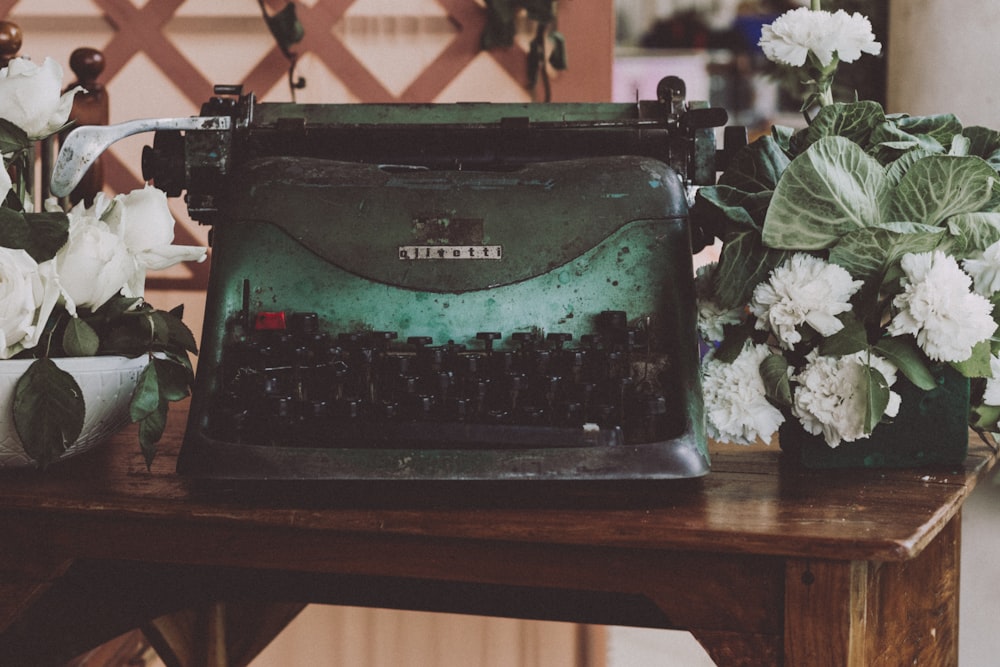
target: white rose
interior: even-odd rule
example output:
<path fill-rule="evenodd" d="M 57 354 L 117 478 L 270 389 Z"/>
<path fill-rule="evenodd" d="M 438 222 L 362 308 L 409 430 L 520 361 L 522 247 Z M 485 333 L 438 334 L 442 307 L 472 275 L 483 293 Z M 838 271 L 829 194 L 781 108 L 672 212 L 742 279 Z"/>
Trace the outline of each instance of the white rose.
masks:
<path fill-rule="evenodd" d="M 24 349 L 36 346 L 44 326 L 56 302 L 58 293 L 54 278 L 52 261 L 38 265 L 26 251 L 0 247 L 0 359 L 7 359 Z"/>
<path fill-rule="evenodd" d="M 63 71 L 60 65 L 50 58 L 46 58 L 41 66 L 23 58 L 16 58 L 0 71 L 0 116 L 21 128 L 32 139 L 40 139 L 51 135 L 67 122 L 76 92 L 83 89 L 77 87 L 65 93 L 61 93 Z"/>
<path fill-rule="evenodd" d="M 142 295 L 144 285 L 145 271 L 166 269 L 182 261 L 204 261 L 207 249 L 201 247 L 173 245 L 175 221 L 168 207 L 166 194 L 157 188 L 147 185 L 130 193 L 117 195 L 102 215 L 111 231 L 119 236 L 135 259 L 140 270 L 130 282 L 129 288 L 136 295 Z M 95 207 L 103 204 L 95 203 Z"/>
<path fill-rule="evenodd" d="M 77 308 L 98 308 L 113 296 L 124 290 L 127 296 L 136 296 L 127 289 L 128 284 L 139 270 L 134 259 L 122 239 L 110 230 L 106 224 L 78 208 L 74 208 L 69 214 L 70 221 L 68 241 L 57 254 L 55 260 L 61 294 L 68 312 L 75 317 Z"/>

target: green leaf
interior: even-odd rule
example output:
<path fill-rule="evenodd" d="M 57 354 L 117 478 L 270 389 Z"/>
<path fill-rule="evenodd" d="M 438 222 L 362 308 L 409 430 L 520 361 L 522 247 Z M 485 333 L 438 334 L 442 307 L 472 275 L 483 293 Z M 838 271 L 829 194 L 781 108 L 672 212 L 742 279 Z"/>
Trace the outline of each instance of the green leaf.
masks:
<path fill-rule="evenodd" d="M 981 429 L 990 432 L 998 433 L 998 421 L 1000 421 L 1000 406 L 980 405 L 974 408 L 970 414 L 970 426 L 975 429 Z"/>
<path fill-rule="evenodd" d="M 978 126 L 964 128 L 963 133 L 970 141 L 969 154 L 978 156 L 982 158 L 995 169 L 1000 170 L 1000 131 Z"/>
<path fill-rule="evenodd" d="M 63 334 L 62 343 L 63 349 L 68 356 L 93 356 L 97 354 L 100 342 L 98 334 L 92 327 L 80 318 L 73 317 L 69 319 Z"/>
<path fill-rule="evenodd" d="M 967 257 L 977 251 L 982 251 L 994 243 L 1000 240 L 1000 212 L 962 213 L 951 217 L 947 221 L 947 229 L 952 237 L 948 252 L 957 257 Z"/>
<path fill-rule="evenodd" d="M 886 223 L 872 226 L 846 233 L 830 251 L 829 261 L 846 269 L 853 277 L 867 281 L 881 276 L 891 264 L 897 261 L 906 253 L 928 252 L 936 248 L 945 236 L 945 228 L 909 223 Z"/>
<path fill-rule="evenodd" d="M 761 231 L 764 219 L 773 193 L 769 191 L 750 193 L 725 185 L 700 187 L 696 196 L 701 200 L 709 204 L 719 210 L 730 224 L 728 228 L 735 227 L 740 231 L 747 228 Z M 717 230 L 720 235 L 726 234 L 730 229 Z"/>
<path fill-rule="evenodd" d="M 155 363 L 150 363 L 144 368 L 139 377 L 137 385 L 129 404 L 130 418 L 133 422 L 137 422 L 149 416 L 159 409 L 160 402 L 160 395 L 159 380 Z"/>
<path fill-rule="evenodd" d="M 7 155 L 13 153 L 24 150 L 32 146 L 33 142 L 28 137 L 23 129 L 6 119 L 0 117 L 0 153 Z"/>
<path fill-rule="evenodd" d="M 162 321 L 166 327 L 168 336 L 168 345 L 175 346 L 197 355 L 197 344 L 193 334 L 183 321 L 180 316 L 171 311 L 170 312 L 158 311 Z"/>
<path fill-rule="evenodd" d="M 24 213 L 25 220 L 28 227 L 28 236 L 25 248 L 35 261 L 39 263 L 52 259 L 68 239 L 69 218 L 66 214 L 57 212 Z"/>
<path fill-rule="evenodd" d="M 926 357 L 920 352 L 915 340 L 910 335 L 901 337 L 885 338 L 878 341 L 874 347 L 876 353 L 890 362 L 913 384 L 920 389 L 927 391 L 937 387 L 935 378 L 926 364 Z"/>
<path fill-rule="evenodd" d="M 0 246 L 15 249 L 23 249 L 27 247 L 29 243 L 30 230 L 27 222 L 23 214 L 10 208 L 4 207 L 0 207 Z"/>
<path fill-rule="evenodd" d="M 918 161 L 935 154 L 929 151 L 922 149 L 917 149 L 907 152 L 887 165 L 887 170 L 886 172 L 887 180 L 891 187 L 896 187 L 902 180 L 909 168 Z"/>
<path fill-rule="evenodd" d="M 866 409 L 864 431 L 870 433 L 881 420 L 889 401 L 890 393 L 888 384 L 884 376 L 874 367 L 864 365 L 864 392 Z"/>
<path fill-rule="evenodd" d="M 764 136 L 738 150 L 719 179 L 719 185 L 727 186 L 748 193 L 768 192 L 774 190 L 782 174 L 791 161 L 779 144 L 771 136 Z"/>
<path fill-rule="evenodd" d="M 870 101 L 849 103 L 837 103 L 822 107 L 810 124 L 806 133 L 805 141 L 810 145 L 825 137 L 834 136 L 841 136 L 863 147 L 867 145 L 874 129 L 884 123 L 886 119 L 882 106 L 876 102 Z"/>
<path fill-rule="evenodd" d="M 156 368 L 156 375 L 159 394 L 161 401 L 180 401 L 189 395 L 188 375 L 186 367 L 167 359 L 154 357 L 152 363 Z"/>
<path fill-rule="evenodd" d="M 945 154 L 945 146 L 950 146 L 955 135 L 962 134 L 962 125 L 954 115 L 947 114 L 935 116 L 913 117 L 902 115 L 890 116 L 886 122 L 874 130 L 870 139 L 873 151 L 882 162 L 888 162 L 899 157 L 903 152 L 911 150 L 924 150 L 937 154 Z"/>
<path fill-rule="evenodd" d="M 965 377 L 992 377 L 992 373 L 990 364 L 991 352 L 989 339 L 981 341 L 975 345 L 969 359 L 961 362 L 952 362 L 951 366 L 957 370 Z"/>
<path fill-rule="evenodd" d="M 747 340 L 749 340 L 753 331 L 753 323 L 748 320 L 738 325 L 729 325 L 724 327 L 724 335 L 723 340 L 715 351 L 714 359 L 727 363 L 732 363 L 739 355 L 742 351 Z"/>
<path fill-rule="evenodd" d="M 997 172 L 980 158 L 971 156 L 963 157 L 935 155 L 924 158 L 912 165 L 892 193 L 887 220 L 917 222 L 932 225 L 940 225 L 947 218 L 953 215 L 980 211 L 991 199 Z"/>
<path fill-rule="evenodd" d="M 947 154 L 954 156 L 966 156 L 970 155 L 971 142 L 969 138 L 963 135 L 955 135 L 950 148 Z"/>
<path fill-rule="evenodd" d="M 163 435 L 167 422 L 168 404 L 165 400 L 155 410 L 139 421 L 139 434 L 140 447 L 148 469 L 155 457 L 157 449 L 156 445 Z"/>
<path fill-rule="evenodd" d="M 43 467 L 55 460 L 80 436 L 85 416 L 85 402 L 80 388 L 72 376 L 59 368 L 49 358 L 41 358 L 32 363 L 18 381 L 15 387 L 13 410 L 14 425 L 26 453 Z"/>
<path fill-rule="evenodd" d="M 826 356 L 843 356 L 858 352 L 868 347 L 867 333 L 862 323 L 849 312 L 838 317 L 845 324 L 841 330 L 823 339 L 819 347 L 819 354 Z"/>
<path fill-rule="evenodd" d="M 963 134 L 963 127 L 959 119 L 953 114 L 940 114 L 925 116 L 902 116 L 897 118 L 894 123 L 897 130 L 911 136 L 919 138 L 928 137 L 943 146 L 949 145 L 955 135 Z"/>
<path fill-rule="evenodd" d="M 856 144 L 842 137 L 828 137 L 820 140 L 791 162 L 777 186 L 765 219 L 763 241 L 768 247 L 787 249 L 823 249 L 834 245 L 839 238 L 848 232 L 883 221 L 883 202 L 886 192 L 885 169 Z"/>
<path fill-rule="evenodd" d="M 788 371 L 789 363 L 782 354 L 771 354 L 762 361 L 759 368 L 765 388 L 765 395 L 780 406 L 792 406 L 792 394 Z"/>
<path fill-rule="evenodd" d="M 720 306 L 726 309 L 742 306 L 748 302 L 756 285 L 768 278 L 771 271 L 785 260 L 791 253 L 787 251 L 769 249 L 763 245 L 757 232 L 749 231 L 728 238 L 722 248 L 716 274 L 716 299 Z"/>

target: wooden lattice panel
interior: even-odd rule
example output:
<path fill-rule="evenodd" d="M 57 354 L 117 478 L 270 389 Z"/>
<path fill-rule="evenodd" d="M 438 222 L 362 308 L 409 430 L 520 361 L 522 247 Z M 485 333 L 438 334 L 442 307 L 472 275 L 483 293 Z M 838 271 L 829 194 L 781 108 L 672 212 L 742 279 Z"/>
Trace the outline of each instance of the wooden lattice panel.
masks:
<path fill-rule="evenodd" d="M 0 15 L 19 22 L 25 34 L 24 54 L 39 59 L 47 55 L 66 65 L 70 51 L 81 45 L 103 50 L 107 64 L 102 78 L 111 96 L 111 123 L 135 118 L 194 115 L 217 83 L 241 83 L 264 101 L 288 101 L 291 94 L 287 84 L 288 62 L 265 28 L 256 0 L 0 0 Z M 479 0 L 296 0 L 298 15 L 306 33 L 294 50 L 300 55 L 296 73 L 305 77 L 308 85 L 295 96 L 299 102 L 380 102 L 527 101 L 524 39 L 509 49 L 482 53 L 478 45 L 486 14 Z M 612 0 L 578 3 L 567 0 L 560 4 L 560 30 L 566 35 L 570 50 L 570 68 L 553 81 L 553 98 L 560 101 L 601 101 L 609 98 L 613 37 Z M 106 186 L 110 192 L 125 192 L 141 185 L 140 154 L 152 138 L 140 135 L 116 144 L 106 155 Z M 203 289 L 207 276 L 206 265 L 178 267 L 163 275 L 149 277 L 153 289 Z M 176 243 L 205 244 L 206 232 L 188 219 L 179 201 L 173 208 L 180 223 Z M 287 0 L 267 0 L 270 12 L 280 9 Z"/>

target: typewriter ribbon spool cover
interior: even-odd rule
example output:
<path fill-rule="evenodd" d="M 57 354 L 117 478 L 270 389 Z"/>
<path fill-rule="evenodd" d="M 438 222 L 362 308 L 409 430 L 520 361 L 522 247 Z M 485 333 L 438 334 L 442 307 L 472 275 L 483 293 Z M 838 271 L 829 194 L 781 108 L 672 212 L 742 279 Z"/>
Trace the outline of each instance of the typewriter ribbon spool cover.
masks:
<path fill-rule="evenodd" d="M 599 138 L 611 147 L 591 152 L 586 135 L 569 134 L 570 155 L 544 155 L 492 165 L 432 155 L 424 164 L 364 156 L 367 139 L 349 131 L 338 136 L 359 144 L 329 153 L 304 131 L 343 108 L 349 114 L 376 114 L 388 105 L 259 105 L 241 138 L 236 118 L 224 176 L 211 186 L 212 257 L 202 342 L 189 420 L 177 470 L 188 477 L 227 480 L 653 480 L 698 477 L 709 470 L 701 390 L 686 180 L 667 161 L 640 154 L 614 154 L 617 137 L 602 132 Z M 462 105 L 429 105 L 408 110 L 408 117 L 443 117 L 460 130 L 443 129 L 427 141 L 418 121 L 404 151 L 434 153 L 468 126 L 454 121 L 476 110 Z M 186 133 L 189 211 L 199 206 L 191 143 L 211 144 L 217 133 Z M 392 152 L 405 141 L 382 137 L 374 130 L 373 151 Z M 561 105 L 578 113 L 633 105 Z M 299 147 L 285 151 L 282 124 L 293 126 L 286 143 Z M 284 122 L 287 112 L 316 116 Z M 474 133 L 462 145 L 481 151 Z M 267 125 L 261 140 L 252 128 Z"/>

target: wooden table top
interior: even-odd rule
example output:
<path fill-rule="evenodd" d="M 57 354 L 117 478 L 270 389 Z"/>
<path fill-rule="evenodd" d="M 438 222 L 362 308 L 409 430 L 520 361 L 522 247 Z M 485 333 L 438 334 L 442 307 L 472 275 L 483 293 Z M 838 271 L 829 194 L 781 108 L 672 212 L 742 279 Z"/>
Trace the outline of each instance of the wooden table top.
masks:
<path fill-rule="evenodd" d="M 646 485 L 627 483 L 613 489 L 587 490 L 571 499 L 558 491 L 526 501 L 503 498 L 504 488 L 481 484 L 475 498 L 417 492 L 418 504 L 353 490 L 357 495 L 337 494 L 333 485 L 318 493 L 304 488 L 246 489 L 199 482 L 178 476 L 174 469 L 188 412 L 186 402 L 171 409 L 169 426 L 151 470 L 146 470 L 132 426 L 98 449 L 45 470 L 0 470 L 0 511 L 9 517 L 14 513 L 70 519 L 172 520 L 209 527 L 286 528 L 298 531 L 330 531 L 359 536 L 423 538 L 751 554 L 848 560 L 899 561 L 915 557 L 959 510 L 979 477 L 992 467 L 997 455 L 975 437 L 964 466 L 915 470 L 806 471 L 782 464 L 777 449 L 712 448 L 712 472 L 704 478 Z"/>

